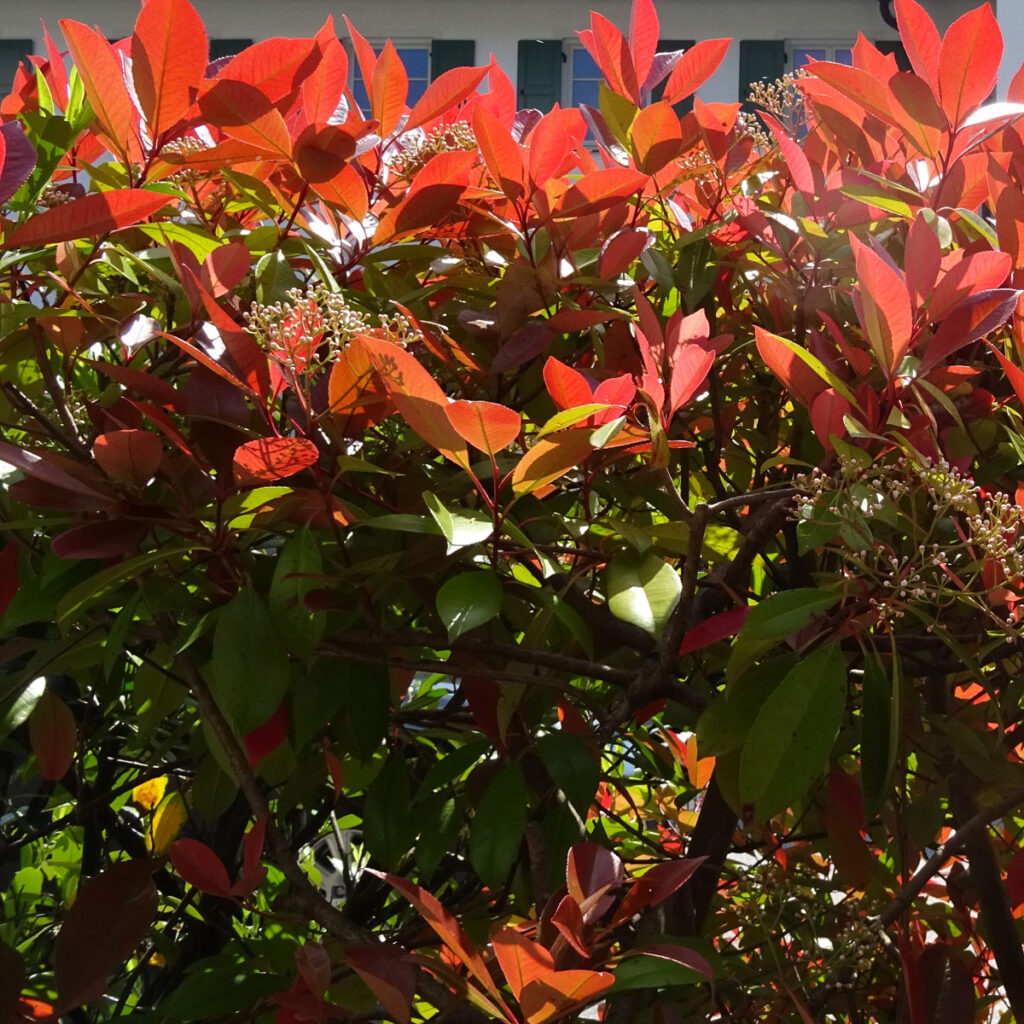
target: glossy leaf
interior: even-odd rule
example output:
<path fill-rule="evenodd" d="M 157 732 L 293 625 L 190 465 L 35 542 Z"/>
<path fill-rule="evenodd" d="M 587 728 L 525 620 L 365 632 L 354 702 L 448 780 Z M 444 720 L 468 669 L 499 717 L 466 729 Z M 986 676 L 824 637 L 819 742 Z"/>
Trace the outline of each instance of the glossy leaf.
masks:
<path fill-rule="evenodd" d="M 665 85 L 663 99 L 673 105 L 690 96 L 715 73 L 726 55 L 731 39 L 704 39 L 698 41 L 684 53 L 675 65 Z"/>
<path fill-rule="evenodd" d="M 662 633 L 679 601 L 681 592 L 681 581 L 677 571 L 650 550 L 641 555 L 631 550 L 618 555 L 609 563 L 606 574 L 609 610 L 617 617 L 638 627 L 655 636 Z"/>
<path fill-rule="evenodd" d="M 581 465 L 592 452 L 590 431 L 582 429 L 561 432 L 541 439 L 535 443 L 516 465 L 512 478 L 513 491 L 518 495 L 534 492 L 562 476 L 570 470 Z"/>
<path fill-rule="evenodd" d="M 151 136 L 157 141 L 185 116 L 192 103 L 192 91 L 203 76 L 208 58 L 207 34 L 202 20 L 188 0 L 147 0 L 138 16 L 131 44 L 132 72 L 135 91 Z"/>
<path fill-rule="evenodd" d="M 520 845 L 526 828 L 530 801 L 522 770 L 516 762 L 505 764 L 492 779 L 475 810 L 471 823 L 469 839 L 469 856 L 475 870 L 486 885 L 497 890 L 506 885 L 513 867 L 520 857 Z"/>
<path fill-rule="evenodd" d="M 563 970 L 529 982 L 522 990 L 519 1001 L 528 1024 L 541 1024 L 559 1017 L 573 1009 L 594 1001 L 611 987 L 615 977 L 609 972 L 582 970 Z"/>
<path fill-rule="evenodd" d="M 759 817 L 766 819 L 805 798 L 814 782 L 822 773 L 841 724 L 846 694 L 846 671 L 838 645 L 831 644 L 819 648 L 800 662 L 766 700 L 751 730 L 743 750 L 740 771 L 740 791 L 745 802 L 756 803 Z"/>
<path fill-rule="evenodd" d="M 105 234 L 137 224 L 152 216 L 168 204 L 168 198 L 165 194 L 139 189 L 128 188 L 88 195 L 32 216 L 3 241 L 5 247 L 35 246 Z"/>
<path fill-rule="evenodd" d="M 496 959 L 514 995 L 518 1000 L 524 987 L 532 981 L 546 976 L 555 971 L 555 962 L 550 952 L 543 946 L 531 940 L 512 927 L 503 927 L 492 934 L 491 943 Z"/>
<path fill-rule="evenodd" d="M 205 893 L 226 898 L 231 896 L 231 883 L 225 867 L 213 850 L 203 843 L 197 840 L 185 838 L 174 841 L 169 850 L 170 860 L 175 870 L 186 882 Z"/>
<path fill-rule="evenodd" d="M 71 768 L 77 744 L 77 728 L 73 714 L 65 701 L 47 688 L 39 697 L 29 718 L 29 730 L 31 746 L 40 773 L 45 780 L 57 781 L 63 778 Z"/>
<path fill-rule="evenodd" d="M 108 432 L 98 436 L 94 444 L 94 453 L 97 463 L 114 479 L 142 487 L 153 477 L 163 459 L 163 445 L 157 434 L 142 430 L 128 429 Z"/>
<path fill-rule="evenodd" d="M 480 570 L 451 577 L 439 589 L 436 600 L 438 613 L 447 630 L 449 642 L 493 619 L 501 612 L 502 588 L 499 578 L 491 572 Z"/>
<path fill-rule="evenodd" d="M 302 438 L 273 437 L 246 442 L 235 451 L 233 463 L 235 479 L 243 486 L 268 482 L 289 477 L 315 464 L 318 458 L 318 451 L 312 441 Z"/>
<path fill-rule="evenodd" d="M 269 610 L 263 599 L 250 585 L 238 592 L 219 614 L 213 640 L 214 696 L 229 720 L 241 734 L 247 733 L 265 723 L 277 710 L 288 688 L 289 672 L 287 655 Z"/>

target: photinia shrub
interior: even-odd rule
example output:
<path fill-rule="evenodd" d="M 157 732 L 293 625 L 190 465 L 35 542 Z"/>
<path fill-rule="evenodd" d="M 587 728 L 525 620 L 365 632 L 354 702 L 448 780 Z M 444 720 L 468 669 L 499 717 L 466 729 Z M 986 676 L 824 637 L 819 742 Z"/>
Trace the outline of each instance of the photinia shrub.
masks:
<path fill-rule="evenodd" d="M 758 92 L 758 114 L 694 96 L 726 54 L 726 39 L 662 55 L 651 0 L 635 0 L 628 34 L 597 14 L 579 37 L 604 74 L 598 109 L 517 110 L 515 88 L 497 64 L 443 73 L 409 109 L 405 69 L 390 43 L 378 53 L 349 25 L 354 68 L 330 18 L 312 39 L 271 39 L 209 64 L 203 22 L 186 0 L 147 0 L 131 37 L 113 43 L 75 20 L 60 23 L 68 58 L 52 38 L 0 105 L 0 467 L 0 822 L 0 1021 L 426 1021 L 901 1021 L 909 1024 L 1024 1019 L 1024 730 L 1020 612 L 1024 595 L 1024 74 L 1009 84 L 1009 102 L 988 105 L 1003 45 L 987 5 L 963 15 L 942 38 L 916 0 L 895 0 L 910 72 L 860 37 L 851 68 L 825 62 Z M 360 110 L 348 84 L 360 75 L 370 107 Z"/>

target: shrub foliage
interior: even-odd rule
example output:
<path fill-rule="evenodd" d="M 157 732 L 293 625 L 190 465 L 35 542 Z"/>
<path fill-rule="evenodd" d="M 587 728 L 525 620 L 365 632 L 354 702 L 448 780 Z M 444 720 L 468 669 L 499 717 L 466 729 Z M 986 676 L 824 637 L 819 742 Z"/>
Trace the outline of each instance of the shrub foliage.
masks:
<path fill-rule="evenodd" d="M 0 771 L 3 799 L 0 1019 L 307 1022 L 432 1019 L 539 1024 L 598 1014 L 607 1022 L 897 1020 L 917 1024 L 1024 1017 L 1024 957 L 1015 913 L 1024 900 L 1024 718 L 1018 614 L 1024 590 L 1024 315 L 1018 299 L 1024 264 L 1024 82 L 989 107 L 1002 45 L 988 6 L 963 15 L 942 39 L 916 0 L 895 0 L 910 72 L 860 37 L 849 68 L 820 61 L 795 80 L 760 89 L 761 113 L 690 98 L 724 58 L 726 39 L 664 55 L 651 0 L 636 0 L 627 35 L 596 13 L 580 38 L 604 73 L 599 109 L 517 110 L 515 88 L 496 64 L 443 73 L 409 109 L 406 73 L 391 43 L 378 53 L 349 25 L 353 68 L 330 19 L 312 39 L 271 39 L 208 65 L 204 24 L 186 0 L 147 0 L 131 37 L 112 44 L 85 24 L 61 22 L 71 70 L 52 39 L 0 106 L 2 497 L 0 501 Z M 365 82 L 369 111 L 352 101 L 353 76 Z"/>

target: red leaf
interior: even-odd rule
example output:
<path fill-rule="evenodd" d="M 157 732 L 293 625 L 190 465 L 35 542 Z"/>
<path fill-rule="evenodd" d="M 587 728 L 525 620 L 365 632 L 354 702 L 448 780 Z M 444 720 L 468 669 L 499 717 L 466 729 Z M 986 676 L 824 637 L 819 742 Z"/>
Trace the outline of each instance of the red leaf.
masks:
<path fill-rule="evenodd" d="M 78 70 L 91 106 L 96 115 L 99 131 L 110 142 L 111 146 L 124 160 L 139 159 L 142 154 L 137 131 L 138 115 L 124 82 L 121 59 L 107 40 L 98 32 L 81 23 L 63 18 L 59 23 L 68 45 L 71 56 Z"/>
<path fill-rule="evenodd" d="M 42 777 L 48 781 L 58 781 L 66 775 L 72 764 L 77 743 L 77 727 L 71 710 L 63 700 L 47 688 L 43 693 L 29 717 L 30 744 Z"/>
<path fill-rule="evenodd" d="M 913 326 L 909 291 L 901 274 L 876 252 L 850 233 L 849 237 L 861 290 L 854 296 L 855 306 L 877 360 L 889 377 L 893 376 L 909 347 Z"/>
<path fill-rule="evenodd" d="M 318 457 L 318 451 L 314 443 L 305 438 L 273 437 L 256 439 L 243 444 L 236 449 L 233 462 L 235 480 L 242 485 L 266 482 L 285 478 L 316 464 Z"/>
<path fill-rule="evenodd" d="M 290 719 L 287 704 L 282 704 L 272 716 L 262 725 L 244 735 L 243 739 L 249 760 L 250 767 L 254 767 L 265 757 L 287 740 L 290 726 Z"/>
<path fill-rule="evenodd" d="M 850 402 L 830 387 L 823 390 L 813 401 L 810 411 L 812 426 L 816 435 L 828 453 L 833 447 L 831 439 L 833 435 L 843 439 L 847 433 L 844 417 L 853 412 Z"/>
<path fill-rule="evenodd" d="M 217 77 L 201 94 L 198 102 L 201 113 L 210 123 L 220 128 L 228 135 L 278 158 L 290 159 L 292 155 L 292 139 L 281 112 L 258 87 L 245 82 Z"/>
<path fill-rule="evenodd" d="M 674 417 L 675 412 L 693 397 L 706 379 L 714 360 L 714 353 L 706 350 L 695 344 L 691 344 L 676 350 L 671 359 L 671 368 L 668 418 Z"/>
<path fill-rule="evenodd" d="M 653 103 L 641 110 L 631 125 L 629 132 L 637 168 L 645 174 L 655 174 L 677 157 L 682 149 L 683 141 L 679 118 L 672 106 L 665 101 Z"/>
<path fill-rule="evenodd" d="M 578 217 L 584 213 L 598 212 L 624 201 L 645 187 L 649 176 L 627 168 L 607 168 L 595 171 L 583 177 L 567 191 L 556 214 L 558 218 Z"/>
<path fill-rule="evenodd" d="M 94 444 L 94 455 L 98 464 L 112 478 L 142 487 L 153 477 L 160 465 L 163 455 L 163 444 L 158 436 L 148 431 L 137 429 L 125 429 L 105 433 L 98 436 Z"/>
<path fill-rule="evenodd" d="M 590 956 L 590 950 L 584 940 L 584 918 L 580 908 L 580 904 L 570 895 L 566 895 L 559 903 L 550 920 L 574 950 L 585 958 Z"/>
<path fill-rule="evenodd" d="M 629 46 L 636 78 L 639 83 L 645 83 L 651 68 L 658 45 L 660 28 L 658 16 L 652 0 L 633 0 L 629 31 Z"/>
<path fill-rule="evenodd" d="M 739 632 L 751 610 L 751 606 L 741 606 L 718 614 L 706 620 L 686 633 L 680 646 L 680 655 L 694 652 L 718 642 Z"/>
<path fill-rule="evenodd" d="M 4 242 L 4 248 L 37 246 L 103 234 L 140 223 L 167 205 L 170 199 L 167 195 L 141 189 L 122 189 L 90 194 L 34 215 L 14 231 Z"/>
<path fill-rule="evenodd" d="M 368 90 L 370 89 L 373 71 L 377 61 L 377 56 L 372 47 L 362 35 L 356 30 L 347 16 L 343 16 L 348 29 L 352 45 L 359 68 L 359 74 Z"/>
<path fill-rule="evenodd" d="M 81 883 L 73 904 L 58 933 L 54 953 L 55 978 L 61 1004 L 57 1015 L 103 995 L 110 977 L 132 953 L 148 931 L 158 909 L 158 893 L 152 879 L 153 863 L 146 858 L 116 862 L 96 876 Z"/>
<path fill-rule="evenodd" d="M 809 160 L 802 147 L 795 142 L 776 119 L 769 114 L 761 112 L 765 122 L 772 132 L 778 144 L 793 184 L 798 190 L 812 197 L 816 192 L 814 177 Z"/>
<path fill-rule="evenodd" d="M 209 254 L 203 264 L 204 277 L 213 298 L 218 298 L 228 293 L 243 281 L 251 270 L 251 255 L 245 243 L 236 240 L 220 245 Z"/>
<path fill-rule="evenodd" d="M 806 65 L 804 70 L 825 82 L 842 95 L 857 104 L 860 108 L 870 111 L 887 122 L 892 120 L 889 102 L 889 93 L 885 83 L 878 80 L 866 72 L 859 69 L 824 61 L 815 61 Z"/>
<path fill-rule="evenodd" d="M 507 198 L 514 201 L 525 191 L 525 170 L 522 147 L 513 139 L 510 130 L 488 110 L 478 104 L 473 115 L 474 134 L 482 157 L 492 177 Z"/>
<path fill-rule="evenodd" d="M 809 409 L 815 399 L 827 386 L 826 382 L 788 346 L 782 338 L 755 325 L 755 340 L 758 351 L 765 363 L 800 404 Z"/>
<path fill-rule="evenodd" d="M 400 1024 L 409 1024 L 411 1005 L 415 995 L 416 979 L 416 968 L 402 949 L 391 945 L 382 944 L 373 946 L 351 947 L 345 952 L 345 960 L 367 985 L 391 1016 Z"/>
<path fill-rule="evenodd" d="M 407 423 L 421 438 L 459 466 L 467 469 L 469 464 L 468 453 L 464 441 L 451 425 L 444 411 L 448 398 L 434 379 L 410 353 L 395 344 L 367 335 L 359 335 L 352 343 L 367 353 L 389 396 Z"/>
<path fill-rule="evenodd" d="M 973 292 L 998 288 L 1005 283 L 1007 277 L 1014 267 L 1009 253 L 987 250 L 965 255 L 944 274 L 930 296 L 928 303 L 929 318 L 935 321 L 942 320 L 956 304 Z"/>
<path fill-rule="evenodd" d="M 512 478 L 513 489 L 516 494 L 533 493 L 579 465 L 592 454 L 591 432 L 589 428 L 562 431 L 537 441 L 515 467 Z"/>
<path fill-rule="evenodd" d="M 356 140 L 346 129 L 336 126 L 311 124 L 300 133 L 294 144 L 293 158 L 297 168 L 304 179 L 312 184 L 321 184 L 336 178 L 356 150 Z"/>
<path fill-rule="evenodd" d="M 519 1001 L 528 1024 L 544 1024 L 585 1003 L 594 1001 L 614 983 L 614 977 L 612 973 L 584 970 L 567 970 L 556 972 L 530 982 L 523 989 Z"/>
<path fill-rule="evenodd" d="M 612 91 L 639 104 L 639 85 L 627 42 L 620 30 L 604 16 L 591 11 L 591 30 L 588 38 L 578 32 L 580 39 L 593 56 Z"/>
<path fill-rule="evenodd" d="M 55 536 L 51 542 L 51 548 L 56 556 L 63 559 L 99 559 L 118 558 L 135 552 L 149 529 L 148 523 L 121 519 L 109 519 L 85 524 L 73 527 Z"/>
<path fill-rule="evenodd" d="M 713 980 L 714 974 L 713 968 L 707 959 L 696 951 L 682 945 L 662 943 L 631 950 L 626 955 L 638 955 L 651 956 L 671 961 L 682 965 L 700 974 L 708 980 Z"/>
<path fill-rule="evenodd" d="M 14 541 L 9 541 L 0 552 L 0 619 L 5 615 L 18 590 L 18 544 Z"/>
<path fill-rule="evenodd" d="M 655 906 L 664 901 L 686 882 L 707 857 L 699 857 L 658 863 L 635 881 L 617 910 L 612 922 L 612 928 L 627 921 L 643 909 Z"/>
<path fill-rule="evenodd" d="M 235 56 L 218 72 L 217 79 L 243 82 L 257 89 L 271 104 L 281 107 L 289 106 L 293 98 L 316 64 L 320 50 L 318 42 L 312 39 L 274 37 L 256 43 Z"/>
<path fill-rule="evenodd" d="M 558 410 L 565 410 L 595 403 L 594 395 L 589 383 L 582 373 L 563 363 L 551 355 L 546 362 L 543 371 L 543 377 L 549 394 Z"/>
<path fill-rule="evenodd" d="M 590 842 L 575 843 L 569 852 L 567 863 L 567 886 L 570 895 L 581 905 L 589 898 L 600 892 L 616 888 L 624 882 L 624 874 L 622 862 L 615 853 L 596 843 Z"/>
<path fill-rule="evenodd" d="M 691 95 L 715 73 L 727 53 L 731 40 L 724 38 L 702 40 L 698 41 L 683 54 L 674 67 L 665 85 L 663 100 L 672 104 L 677 103 Z"/>
<path fill-rule="evenodd" d="M 599 275 L 606 280 L 618 277 L 632 264 L 653 241 L 653 236 L 647 229 L 626 227 L 611 235 L 603 244 L 599 258 L 598 271 Z M 562 310 L 546 321 L 551 325 L 564 330 L 573 328 L 559 326 L 568 320 L 568 315 L 578 312 L 592 318 L 591 323 L 604 322 L 609 315 L 601 311 L 580 310 L 582 311 Z"/>
<path fill-rule="evenodd" d="M 37 164 L 37 154 L 35 148 L 28 139 L 20 123 L 15 120 L 0 125 L 0 203 L 6 203 L 28 179 Z"/>
<path fill-rule="evenodd" d="M 393 44 L 388 39 L 376 61 L 371 80 L 366 83 L 370 102 L 371 116 L 379 122 L 378 131 L 382 138 L 387 138 L 395 128 L 405 109 L 405 103 L 408 91 L 408 74 Z"/>
<path fill-rule="evenodd" d="M 993 289 L 976 293 L 965 299 L 948 314 L 924 350 L 917 373 L 921 377 L 943 362 L 951 355 L 967 345 L 979 340 L 1000 327 L 1011 317 L 1018 302 L 1019 294 L 1016 289 Z"/>
<path fill-rule="evenodd" d="M 496 1001 L 501 1009 L 512 1019 L 481 956 L 454 916 L 448 912 L 434 896 L 420 887 L 395 875 L 372 871 L 387 882 L 413 904 L 427 923 L 450 950 Z"/>
<path fill-rule="evenodd" d="M 475 448 L 491 456 L 509 446 L 519 435 L 522 424 L 520 414 L 505 406 L 489 402 L 460 400 L 445 406 L 445 412 L 449 421 L 462 438 Z"/>
<path fill-rule="evenodd" d="M 937 91 L 939 80 L 939 70 L 940 36 L 934 23 L 922 5 L 915 0 L 895 0 L 895 11 L 901 39 L 914 71 Z"/>
<path fill-rule="evenodd" d="M 188 0 L 147 0 L 139 14 L 131 42 L 132 73 L 136 94 L 145 117 L 154 146 L 158 146 L 162 135 L 184 118 L 191 105 L 193 88 L 202 80 L 208 60 L 208 43 L 204 23 Z"/>
<path fill-rule="evenodd" d="M 368 210 L 369 202 L 366 183 L 355 167 L 347 164 L 335 178 L 315 186 L 316 193 L 329 203 L 341 207 L 345 213 L 357 222 L 362 222 Z"/>
<path fill-rule="evenodd" d="M 490 67 L 459 67 L 450 69 L 442 74 L 429 85 L 412 109 L 404 130 L 408 131 L 433 121 L 470 96 L 478 87 L 489 72 Z"/>
<path fill-rule="evenodd" d="M 336 800 L 344 790 L 344 774 L 342 762 L 331 750 L 325 750 L 324 755 L 328 773 Z"/>
<path fill-rule="evenodd" d="M 985 342 L 992 350 L 1001 364 L 1014 391 L 1019 401 L 1024 404 L 1024 372 L 1009 360 L 989 342 Z"/>
<path fill-rule="evenodd" d="M 920 77 L 907 71 L 892 76 L 889 81 L 891 117 L 923 155 L 934 158 L 940 150 L 948 128 L 946 116 L 938 103 L 930 86 Z"/>
<path fill-rule="evenodd" d="M 186 882 L 202 892 L 225 898 L 231 898 L 231 884 L 226 868 L 214 851 L 207 845 L 197 840 L 187 839 L 177 839 L 170 847 L 169 856 L 174 869 Z"/>
<path fill-rule="evenodd" d="M 50 452 L 37 453 L 18 448 L 4 441 L 0 441 L 0 459 L 16 467 L 28 476 L 41 481 L 55 488 L 72 492 L 95 500 L 104 496 L 99 491 L 72 473 L 70 464 L 67 469 L 62 468 L 60 457 Z"/>
<path fill-rule="evenodd" d="M 348 80 L 348 55 L 334 31 L 332 18 L 329 14 L 324 30 L 317 37 L 320 47 L 320 60 L 311 74 L 302 81 L 301 90 L 303 111 L 307 120 L 312 124 L 327 124 L 335 115 Z"/>
<path fill-rule="evenodd" d="M 907 235 L 904 264 L 906 269 L 907 284 L 914 308 L 919 308 L 930 297 L 941 269 L 942 251 L 937 235 L 922 215 L 917 215 L 911 225 Z"/>
<path fill-rule="evenodd" d="M 505 927 L 492 934 L 491 942 L 496 958 L 514 996 L 518 1000 L 524 987 L 532 981 L 555 972 L 555 961 L 548 949 L 538 943 L 531 940 L 512 927 Z"/>
<path fill-rule="evenodd" d="M 546 114 L 538 121 L 529 134 L 529 175 L 534 188 L 542 187 L 551 177 L 557 173 L 572 148 L 570 128 L 575 111 L 557 109 Z"/>
<path fill-rule="evenodd" d="M 942 106 L 953 128 L 957 128 L 971 111 L 985 100 L 994 88 L 1003 49 L 1001 33 L 989 4 L 984 4 L 960 17 L 951 25 L 942 41 L 938 62 L 938 95 Z"/>

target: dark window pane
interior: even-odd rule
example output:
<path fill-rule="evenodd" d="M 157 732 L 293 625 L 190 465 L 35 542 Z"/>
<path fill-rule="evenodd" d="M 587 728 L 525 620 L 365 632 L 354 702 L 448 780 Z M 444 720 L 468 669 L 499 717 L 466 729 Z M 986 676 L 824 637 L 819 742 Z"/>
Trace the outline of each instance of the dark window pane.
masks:
<path fill-rule="evenodd" d="M 253 40 L 249 38 L 210 38 L 209 43 L 209 58 L 211 62 L 226 57 L 236 55 L 253 44 Z"/>
<path fill-rule="evenodd" d="M 32 39 L 0 39 L 0 87 L 4 95 L 10 91 L 19 65 L 30 54 L 34 51 L 34 44 Z M 25 60 L 26 69 L 29 65 Z"/>

